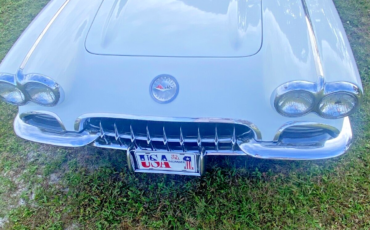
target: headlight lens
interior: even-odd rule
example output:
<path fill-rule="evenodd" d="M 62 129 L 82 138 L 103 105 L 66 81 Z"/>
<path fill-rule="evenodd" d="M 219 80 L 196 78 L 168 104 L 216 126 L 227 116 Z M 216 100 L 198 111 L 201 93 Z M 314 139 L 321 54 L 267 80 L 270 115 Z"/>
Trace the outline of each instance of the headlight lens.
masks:
<path fill-rule="evenodd" d="M 4 101 L 10 104 L 17 105 L 21 105 L 25 103 L 25 97 L 21 90 L 20 90 L 14 85 L 6 83 L 2 82 L 4 83 L 0 83 L 0 98 Z"/>
<path fill-rule="evenodd" d="M 52 89 L 45 85 L 38 83 L 32 82 L 25 84 L 25 89 L 29 95 L 31 100 L 32 101 L 38 104 L 45 106 L 51 106 L 56 104 L 57 102 L 57 94 L 56 96 Z"/>
<path fill-rule="evenodd" d="M 322 116 L 328 118 L 339 118 L 347 116 L 354 110 L 357 105 L 358 101 L 356 97 L 353 95 L 346 93 L 335 93 L 327 95 L 323 98 L 319 104 L 319 110 Z"/>
<path fill-rule="evenodd" d="M 308 113 L 313 109 L 313 105 L 315 100 L 314 95 L 309 92 L 305 91 L 291 91 L 281 96 L 276 103 L 276 107 L 279 113 L 285 116 L 294 117 L 300 116 L 304 115 Z"/>

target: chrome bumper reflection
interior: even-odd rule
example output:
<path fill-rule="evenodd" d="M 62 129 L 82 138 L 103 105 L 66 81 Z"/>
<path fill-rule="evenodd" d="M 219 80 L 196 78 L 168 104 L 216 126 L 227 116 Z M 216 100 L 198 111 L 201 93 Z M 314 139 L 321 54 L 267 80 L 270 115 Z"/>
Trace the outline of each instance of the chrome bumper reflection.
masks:
<path fill-rule="evenodd" d="M 46 132 L 34 126 L 29 125 L 22 121 L 18 115 L 14 122 L 14 129 L 16 134 L 20 137 L 27 140 L 40 143 L 53 145 L 65 147 L 80 147 L 85 146 L 92 143 L 98 138 L 99 134 L 92 134 L 85 132 L 80 133 L 72 132 L 66 132 L 58 133 Z"/>
<path fill-rule="evenodd" d="M 239 143 L 240 151 L 230 152 L 232 151 L 217 151 L 207 152 L 206 155 L 252 156 L 256 158 L 267 159 L 298 160 L 311 160 L 332 158 L 344 154 L 350 147 L 352 139 L 352 131 L 349 118 L 345 118 L 343 124 L 342 130 L 337 137 L 324 142 L 319 145 L 303 145 L 299 143 L 295 144 L 283 145 L 278 142 L 260 142 L 253 140 L 246 143 Z M 116 149 L 127 150 L 127 146 L 114 145 L 114 146 L 101 145 L 97 142 L 94 142 L 101 136 L 97 133 L 81 132 L 80 133 L 74 132 L 53 133 L 44 131 L 38 128 L 24 123 L 17 115 L 14 124 L 15 133 L 20 137 L 32 141 L 47 144 L 66 147 L 80 147 L 88 145 L 92 143 L 97 147 Z"/>
<path fill-rule="evenodd" d="M 245 143 L 240 145 L 240 149 L 248 155 L 256 158 L 267 159 L 297 160 L 309 160 L 326 159 L 330 158 L 337 157 L 345 153 L 349 148 L 352 142 L 352 131 L 349 118 L 345 117 L 343 122 L 343 126 L 341 131 L 337 137 L 332 139 L 325 142 L 320 146 L 303 146 L 299 145 L 295 146 L 289 145 L 280 145 L 274 142 L 259 142 L 253 141 L 249 143 Z"/>

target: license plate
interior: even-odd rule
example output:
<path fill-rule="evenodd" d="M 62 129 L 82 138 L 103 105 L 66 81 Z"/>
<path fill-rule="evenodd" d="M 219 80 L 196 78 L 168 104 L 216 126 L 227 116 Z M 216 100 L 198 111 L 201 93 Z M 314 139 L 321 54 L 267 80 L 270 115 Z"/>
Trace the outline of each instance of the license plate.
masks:
<path fill-rule="evenodd" d="M 136 172 L 157 173 L 183 174 L 193 174 L 198 173 L 198 159 L 196 154 L 188 153 L 174 153 L 164 152 L 142 151 L 134 151 L 134 157 L 136 161 Z"/>

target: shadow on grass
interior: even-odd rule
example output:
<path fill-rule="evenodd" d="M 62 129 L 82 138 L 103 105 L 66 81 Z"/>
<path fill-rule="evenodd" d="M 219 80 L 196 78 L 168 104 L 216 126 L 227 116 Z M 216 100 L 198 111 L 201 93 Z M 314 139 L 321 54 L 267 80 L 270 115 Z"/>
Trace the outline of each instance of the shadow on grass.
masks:
<path fill-rule="evenodd" d="M 294 161 L 272 160 L 263 160 L 254 158 L 247 156 L 207 156 L 206 161 L 206 174 L 203 179 L 218 173 L 220 175 L 234 177 L 243 177 L 247 179 L 253 179 L 255 178 L 267 180 L 275 175 L 286 176 L 292 173 L 296 174 L 309 175 L 313 176 L 323 172 L 322 170 L 333 170 L 336 164 L 334 163 L 341 158 L 327 160 L 309 161 Z M 68 158 L 73 161 L 73 159 L 77 159 L 75 163 L 75 168 L 79 170 L 86 169 L 86 172 L 93 174 L 94 172 L 105 168 L 109 168 L 117 173 L 123 172 L 127 176 L 140 179 L 142 184 L 145 179 L 152 180 L 161 180 L 165 178 L 171 180 L 177 181 L 180 183 L 201 180 L 202 178 L 196 177 L 177 175 L 147 174 L 136 173 L 129 173 L 126 158 L 126 151 L 98 149 L 88 146 L 88 147 L 73 150 Z M 315 168 L 320 168 L 319 172 L 315 173 Z"/>

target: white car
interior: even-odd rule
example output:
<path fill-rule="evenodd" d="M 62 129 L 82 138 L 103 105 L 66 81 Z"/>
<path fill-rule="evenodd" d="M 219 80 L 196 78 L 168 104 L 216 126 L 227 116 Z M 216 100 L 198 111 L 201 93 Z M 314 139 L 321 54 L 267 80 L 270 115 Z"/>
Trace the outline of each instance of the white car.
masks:
<path fill-rule="evenodd" d="M 135 172 L 181 174 L 198 176 L 204 174 L 206 156 L 214 155 L 249 156 L 266 159 L 307 160 L 333 158 L 348 151 L 352 137 L 351 125 L 348 117 L 358 106 L 363 90 L 358 70 L 342 24 L 332 0 L 98 0 L 52 0 L 17 41 L 0 66 L 0 96 L 5 102 L 19 106 L 19 112 L 13 125 L 18 136 L 31 141 L 66 147 L 79 147 L 91 144 L 97 147 L 126 150 L 129 168 Z"/>

